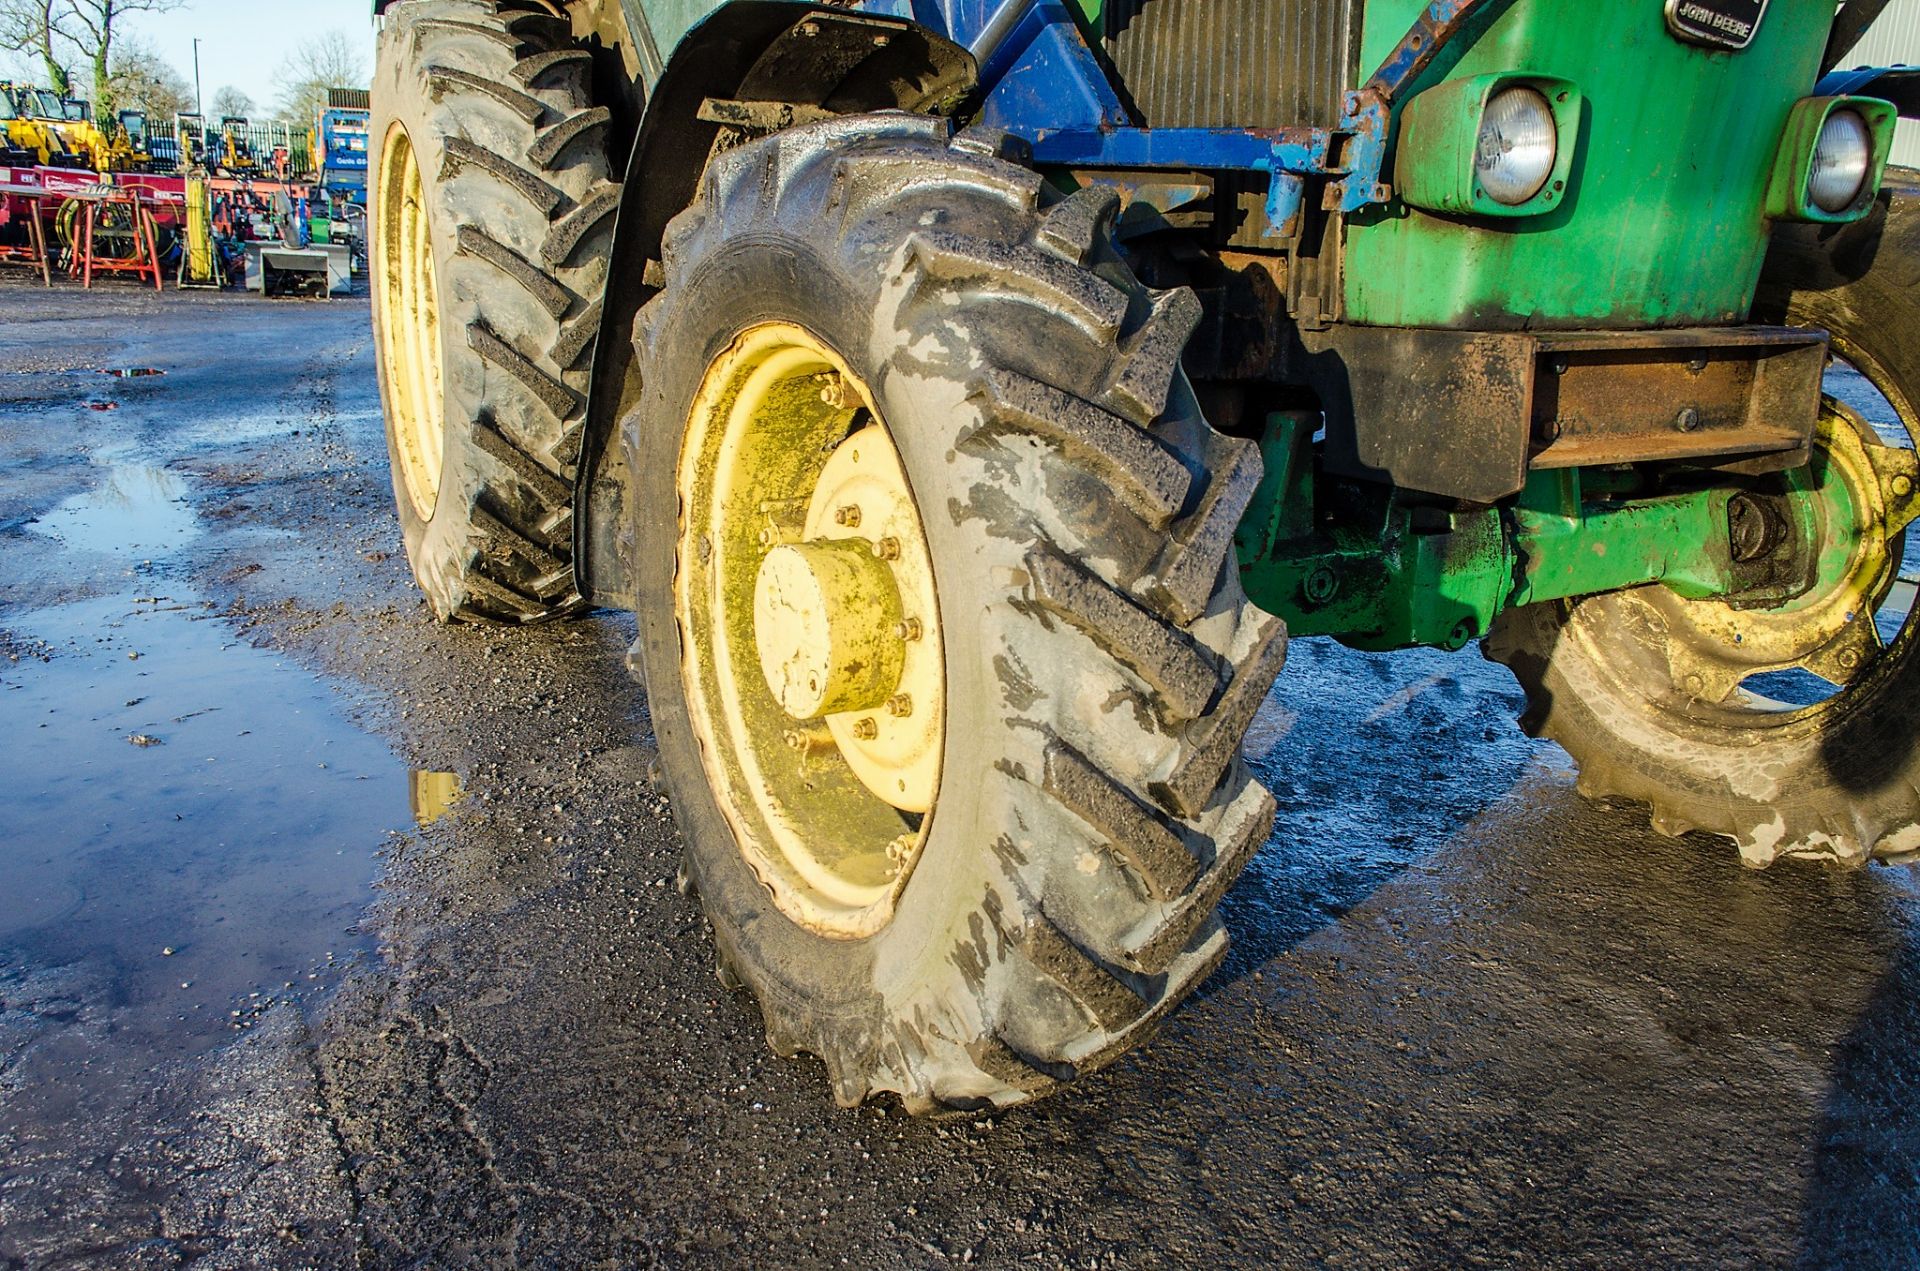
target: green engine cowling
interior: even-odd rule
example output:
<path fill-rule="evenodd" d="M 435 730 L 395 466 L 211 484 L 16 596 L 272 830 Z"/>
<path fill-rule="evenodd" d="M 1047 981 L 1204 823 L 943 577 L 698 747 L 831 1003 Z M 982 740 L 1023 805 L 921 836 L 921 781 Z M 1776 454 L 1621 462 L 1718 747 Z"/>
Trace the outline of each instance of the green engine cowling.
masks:
<path fill-rule="evenodd" d="M 1549 0 L 1516 0 L 1462 31 L 1396 107 L 1396 124 L 1424 89 L 1473 77 L 1518 73 L 1571 83 L 1579 119 L 1569 130 L 1574 147 L 1563 193 L 1537 215 L 1499 218 L 1427 212 L 1401 201 L 1348 219 L 1345 244 L 1344 295 L 1347 320 L 1361 324 L 1494 330 L 1690 326 L 1740 322 L 1747 315 L 1768 239 L 1767 188 L 1795 104 L 1810 92 L 1834 12 L 1827 0 L 1773 0 L 1746 49 L 1713 49 L 1675 39 L 1656 0 L 1598 0 L 1573 6 Z M 1378 65 L 1426 6 L 1425 0 L 1370 0 L 1364 11 L 1360 65 Z M 1400 135 L 1394 161 L 1398 175 L 1447 158 L 1421 152 Z"/>

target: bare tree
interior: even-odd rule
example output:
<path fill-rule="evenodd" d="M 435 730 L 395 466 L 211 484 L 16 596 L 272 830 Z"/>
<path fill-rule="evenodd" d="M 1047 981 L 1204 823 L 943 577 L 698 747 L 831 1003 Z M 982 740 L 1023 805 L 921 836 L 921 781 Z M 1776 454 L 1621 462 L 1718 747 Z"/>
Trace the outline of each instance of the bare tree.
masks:
<path fill-rule="evenodd" d="M 362 49 L 342 31 L 334 30 L 303 42 L 283 61 L 276 75 L 279 92 L 278 110 L 282 118 L 302 121 L 311 119 L 326 107 L 328 90 L 335 88 L 364 88 L 369 85 Z"/>
<path fill-rule="evenodd" d="M 250 117 L 255 109 L 255 104 L 252 98 L 242 91 L 230 85 L 219 88 L 212 97 L 210 105 L 212 117 L 216 119 L 227 117 Z"/>
<path fill-rule="evenodd" d="M 45 69 L 49 86 L 57 95 L 66 96 L 70 90 L 69 73 L 56 46 L 66 39 L 59 25 L 65 0 L 0 0 L 0 50 L 39 58 Z"/>
<path fill-rule="evenodd" d="M 123 38 L 115 50 L 110 85 L 115 109 L 135 109 L 143 111 L 154 121 L 166 121 L 169 128 L 174 115 L 193 109 L 193 90 L 184 76 L 147 46 L 129 38 Z"/>
<path fill-rule="evenodd" d="M 65 21 L 56 21 L 56 25 L 78 48 L 82 57 L 91 63 L 94 109 L 98 118 L 110 118 L 114 108 L 112 74 L 114 41 L 123 29 L 120 24 L 129 14 L 141 12 L 165 13 L 177 9 L 183 0 L 61 0 Z"/>

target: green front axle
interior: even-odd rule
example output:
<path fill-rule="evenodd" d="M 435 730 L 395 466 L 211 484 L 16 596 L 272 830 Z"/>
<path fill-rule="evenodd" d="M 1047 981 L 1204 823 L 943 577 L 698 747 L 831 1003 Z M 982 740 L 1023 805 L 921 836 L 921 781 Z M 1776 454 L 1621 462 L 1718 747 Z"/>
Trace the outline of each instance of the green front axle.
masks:
<path fill-rule="evenodd" d="M 1567 469 L 1535 472 L 1513 501 L 1493 506 L 1446 505 L 1380 484 L 1331 478 L 1320 472 L 1313 450 L 1316 413 L 1271 415 L 1261 446 L 1267 473 L 1238 530 L 1236 545 L 1245 589 L 1253 602 L 1285 618 L 1293 635 L 1331 635 L 1356 648 L 1382 650 L 1423 645 L 1457 649 L 1486 632 L 1495 616 L 1510 607 L 1661 582 L 1686 598 L 1729 597 L 1765 605 L 1803 594 L 1846 558 L 1822 549 L 1822 525 L 1850 523 L 1845 484 L 1789 473 L 1773 479 L 1771 490 L 1729 481 L 1698 489 L 1648 491 L 1632 471 Z"/>

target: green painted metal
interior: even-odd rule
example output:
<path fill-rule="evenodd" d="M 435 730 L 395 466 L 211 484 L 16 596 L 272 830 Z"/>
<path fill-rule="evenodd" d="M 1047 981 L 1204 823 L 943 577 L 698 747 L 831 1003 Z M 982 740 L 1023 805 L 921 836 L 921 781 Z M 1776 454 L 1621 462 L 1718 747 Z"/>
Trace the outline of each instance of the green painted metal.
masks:
<path fill-rule="evenodd" d="M 1097 46 L 1104 32 L 1104 18 L 1105 0 L 1072 0 L 1071 8 L 1080 20 L 1082 30 L 1092 44 Z"/>
<path fill-rule="evenodd" d="M 1434 214 L 1398 204 L 1349 218 L 1344 261 L 1346 314 L 1353 321 L 1377 325 L 1466 326 L 1487 329 L 1663 326 L 1736 322 L 1747 312 L 1767 241 L 1764 194 L 1793 102 L 1809 93 L 1833 11 L 1831 0 L 1773 0 L 1751 47 L 1737 53 L 1683 45 L 1666 31 L 1661 6 L 1651 0 L 1516 0 L 1462 34 L 1414 88 L 1475 76 L 1515 72 L 1569 79 L 1585 99 L 1565 199 L 1546 215 L 1506 221 Z M 1425 7 L 1428 0 L 1370 0 L 1365 8 L 1360 63 L 1376 65 Z"/>
<path fill-rule="evenodd" d="M 1394 183 L 1399 196 L 1411 206 L 1434 212 L 1509 217 L 1538 216 L 1558 207 L 1567 192 L 1567 178 L 1578 149 L 1579 123 L 1585 108 L 1578 86 L 1564 79 L 1526 75 L 1501 74 L 1452 79 L 1430 87 L 1409 101 L 1400 117 Z M 1522 203 L 1510 205 L 1495 201 L 1477 182 L 1474 163 L 1480 123 L 1487 100 L 1510 87 L 1531 87 L 1552 103 L 1559 142 L 1555 163 L 1540 191 Z"/>
<path fill-rule="evenodd" d="M 1642 497 L 1598 469 L 1536 472 L 1520 495 L 1500 506 L 1456 509 L 1432 505 L 1386 486 L 1328 478 L 1318 473 L 1311 439 L 1318 417 L 1295 412 L 1272 416 L 1261 444 L 1267 471 L 1235 539 L 1243 584 L 1253 602 L 1283 617 L 1294 635 L 1328 635 L 1360 649 L 1386 650 L 1423 645 L 1457 649 L 1485 632 L 1497 614 L 1510 607 L 1661 582 L 1688 599 L 1752 593 L 1752 572 L 1734 563 L 1728 525 L 1732 486 Z M 1844 483 L 1799 471 L 1785 476 L 1789 542 L 1812 546 L 1816 554 L 1807 582 L 1844 576 L 1849 552 L 1826 543 L 1821 525 L 1852 524 Z"/>
<path fill-rule="evenodd" d="M 1889 101 L 1858 97 L 1805 98 L 1794 106 L 1774 162 L 1764 208 L 1769 216 L 1825 223 L 1846 223 L 1865 216 L 1880 185 L 1892 143 L 1897 111 Z M 1852 205 L 1838 212 L 1829 212 L 1814 204 L 1808 196 L 1809 173 L 1819 134 L 1830 114 L 1843 108 L 1859 114 L 1872 132 L 1873 150 L 1866 180 Z"/>

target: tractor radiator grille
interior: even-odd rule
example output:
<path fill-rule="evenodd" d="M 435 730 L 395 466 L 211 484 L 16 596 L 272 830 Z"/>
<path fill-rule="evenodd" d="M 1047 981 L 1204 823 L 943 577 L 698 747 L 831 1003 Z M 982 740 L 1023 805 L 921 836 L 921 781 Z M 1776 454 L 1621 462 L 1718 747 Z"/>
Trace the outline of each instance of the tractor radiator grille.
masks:
<path fill-rule="evenodd" d="M 1104 46 L 1145 125 L 1155 127 L 1241 127 L 1330 126 L 1337 121 L 1340 93 L 1352 85 L 1360 0 L 1111 0 L 1104 12 Z"/>

